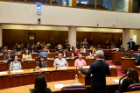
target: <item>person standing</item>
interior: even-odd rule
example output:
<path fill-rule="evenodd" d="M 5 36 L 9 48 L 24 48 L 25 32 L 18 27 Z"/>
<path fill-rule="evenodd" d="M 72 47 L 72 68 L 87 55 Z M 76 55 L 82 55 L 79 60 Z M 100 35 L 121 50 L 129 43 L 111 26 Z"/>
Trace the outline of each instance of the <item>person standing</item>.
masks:
<path fill-rule="evenodd" d="M 140 49 L 138 49 L 138 53 L 136 54 L 135 59 L 136 65 L 138 65 L 139 67 L 140 63 Z"/>
<path fill-rule="evenodd" d="M 130 40 L 127 44 L 129 45 L 128 48 L 131 48 L 129 49 L 134 50 L 134 45 L 136 44 L 131 38 Z"/>
<path fill-rule="evenodd" d="M 90 38 L 88 42 L 91 46 L 93 43 L 93 41 L 91 37 Z"/>
<path fill-rule="evenodd" d="M 88 72 L 87 70 L 86 72 L 83 68 L 82 70 L 82 66 L 78 68 L 81 70 L 81 73 L 87 76 L 90 76 L 92 74 L 91 89 L 92 93 L 105 93 L 106 89 L 106 74 L 108 75 L 112 74 L 110 72 L 109 65 L 103 60 L 104 54 L 105 53 L 101 50 L 97 50 L 99 51 L 96 51 L 95 55 L 94 55 L 96 59 L 96 61 L 90 65 Z"/>
<path fill-rule="evenodd" d="M 122 38 L 120 37 L 119 41 L 119 45 L 122 45 Z"/>

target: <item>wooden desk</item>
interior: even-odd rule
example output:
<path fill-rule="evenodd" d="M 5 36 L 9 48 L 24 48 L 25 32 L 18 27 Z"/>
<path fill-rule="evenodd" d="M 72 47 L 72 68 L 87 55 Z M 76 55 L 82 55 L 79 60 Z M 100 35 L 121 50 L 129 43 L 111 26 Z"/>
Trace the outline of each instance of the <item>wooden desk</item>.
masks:
<path fill-rule="evenodd" d="M 124 51 L 114 51 L 116 52 L 112 52 L 112 62 L 115 63 L 119 62 L 120 64 L 121 60 L 121 57 L 124 57 Z"/>
<path fill-rule="evenodd" d="M 0 77 L 0 89 L 2 89 L 14 87 L 21 86 L 25 85 L 34 84 L 35 78 L 39 75 L 45 75 L 46 78 L 48 82 L 55 81 L 66 80 L 75 79 L 75 75 L 78 74 L 76 68 L 74 67 L 70 67 L 66 68 L 58 68 L 57 70 L 54 68 L 47 68 L 48 70 L 35 69 L 35 71 L 32 70 L 34 69 L 23 69 L 23 72 L 17 72 L 15 73 L 11 71 L 10 70 L 10 74 L 8 74 L 9 71 L 4 71 L 7 72 L 7 74 L 1 74 Z M 111 67 L 112 72 L 114 70 L 118 71 L 116 67 Z M 88 67 L 87 67 L 83 69 L 88 69 Z M 116 74 L 117 77 L 117 72 Z M 112 75 L 114 76 L 113 73 Z M 115 70 L 114 68 L 115 68 L 116 68 Z"/>
<path fill-rule="evenodd" d="M 130 92 L 123 92 L 126 93 L 140 93 L 140 91 L 132 91 Z"/>
<path fill-rule="evenodd" d="M 140 66 L 135 66 L 135 67 L 137 70 L 138 75 L 140 76 Z"/>
<path fill-rule="evenodd" d="M 34 84 L 30 84 L 32 85 L 28 85 L 17 87 L 5 89 L 1 89 L 0 92 L 1 93 L 9 93 L 10 90 L 10 93 L 19 93 L 20 90 L 20 93 L 30 93 L 29 89 L 32 88 L 34 88 Z M 49 87 L 52 91 L 53 92 L 60 92 L 61 90 L 61 88 L 55 88 L 55 84 L 57 84 L 70 85 L 68 84 L 73 85 L 75 82 L 74 78 L 73 80 L 58 81 L 56 82 L 57 81 L 53 82 L 47 82 L 48 89 Z M 107 86 L 111 86 L 118 85 L 118 83 L 114 82 L 113 79 L 118 79 L 121 77 L 106 77 L 106 84 Z M 91 86 L 87 86 L 85 87 L 89 87 Z"/>
<path fill-rule="evenodd" d="M 121 57 L 121 69 L 124 70 L 128 70 L 130 68 L 135 68 L 135 58 L 127 58 Z"/>
<path fill-rule="evenodd" d="M 0 54 L 0 60 L 4 59 L 3 58 L 3 54 Z"/>

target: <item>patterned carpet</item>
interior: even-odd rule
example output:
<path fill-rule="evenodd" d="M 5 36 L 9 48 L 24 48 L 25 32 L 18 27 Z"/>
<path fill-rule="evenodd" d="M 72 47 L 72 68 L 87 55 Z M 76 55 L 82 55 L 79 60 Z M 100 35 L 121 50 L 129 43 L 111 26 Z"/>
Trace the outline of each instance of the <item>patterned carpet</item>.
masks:
<path fill-rule="evenodd" d="M 106 60 L 106 64 L 107 62 L 111 67 L 113 65 L 117 67 L 117 76 L 122 76 L 126 75 L 127 72 L 122 71 L 121 68 L 121 64 L 119 63 L 115 63 L 115 64 L 111 61 L 113 60 Z"/>

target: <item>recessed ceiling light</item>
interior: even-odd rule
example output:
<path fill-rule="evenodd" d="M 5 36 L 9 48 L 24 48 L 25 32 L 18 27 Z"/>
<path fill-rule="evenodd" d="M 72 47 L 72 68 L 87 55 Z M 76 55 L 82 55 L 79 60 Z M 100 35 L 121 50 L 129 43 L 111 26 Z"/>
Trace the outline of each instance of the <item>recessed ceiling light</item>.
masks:
<path fill-rule="evenodd" d="M 32 29 L 34 28 L 29 28 Z"/>

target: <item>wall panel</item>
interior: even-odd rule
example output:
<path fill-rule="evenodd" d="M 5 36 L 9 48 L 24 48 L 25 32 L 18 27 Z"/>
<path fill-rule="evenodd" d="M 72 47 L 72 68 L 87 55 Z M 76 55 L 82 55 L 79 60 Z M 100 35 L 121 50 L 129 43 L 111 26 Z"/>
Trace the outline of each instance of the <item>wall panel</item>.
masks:
<path fill-rule="evenodd" d="M 36 42 L 39 41 L 42 43 L 43 42 L 47 43 L 48 42 L 52 43 L 50 44 L 54 46 L 55 46 L 57 42 L 61 43 L 65 48 L 66 42 L 67 37 L 68 39 L 68 31 L 51 31 L 47 30 L 49 31 L 43 30 L 18 30 L 3 29 L 3 45 L 5 45 L 12 46 L 16 44 L 14 43 L 21 43 L 21 42 L 25 44 L 25 45 L 28 44 L 28 33 L 35 33 L 36 35 Z M 78 30 L 77 35 L 77 42 L 80 42 L 84 40 L 85 37 L 88 41 L 91 36 L 93 40 L 93 44 L 96 45 L 100 44 L 101 45 L 105 45 L 106 39 L 111 36 L 112 37 L 110 41 L 109 39 L 109 44 L 112 41 L 117 45 L 120 43 L 118 42 L 120 37 L 122 37 L 122 33 L 110 33 L 94 32 L 79 32 Z"/>

